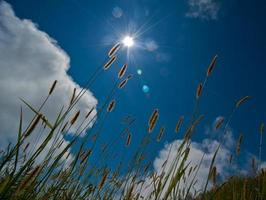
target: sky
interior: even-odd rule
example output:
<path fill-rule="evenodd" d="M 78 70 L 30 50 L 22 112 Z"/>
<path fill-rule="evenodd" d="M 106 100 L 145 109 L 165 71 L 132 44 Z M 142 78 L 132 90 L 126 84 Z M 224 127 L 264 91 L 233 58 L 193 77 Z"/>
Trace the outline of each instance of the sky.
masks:
<path fill-rule="evenodd" d="M 149 116 L 155 108 L 159 108 L 159 121 L 153 133 L 155 138 L 162 124 L 167 128 L 161 142 L 150 146 L 147 157 L 154 161 L 154 169 L 163 158 L 164 152 L 171 143 L 180 144 L 186 126 L 181 128 L 181 133 L 175 134 L 173 131 L 180 116 L 184 116 L 184 125 L 187 125 L 192 114 L 195 101 L 195 93 L 198 83 L 204 80 L 207 68 L 212 58 L 218 54 L 218 63 L 204 90 L 200 105 L 200 111 L 205 117 L 193 137 L 193 147 L 196 153 L 207 151 L 211 157 L 215 145 L 221 133 L 213 130 L 213 124 L 218 117 L 228 118 L 237 100 L 248 94 L 252 98 L 235 113 L 230 123 L 230 133 L 223 148 L 219 161 L 220 170 L 225 170 L 226 155 L 233 151 L 240 132 L 244 135 L 241 157 L 236 169 L 248 171 L 250 155 L 258 157 L 259 143 L 259 125 L 266 120 L 265 116 L 266 66 L 266 29 L 264 24 L 266 4 L 264 1 L 233 0 L 229 1 L 213 0 L 137 0 L 133 1 L 110 0 L 106 1 L 100 0 L 63 0 L 43 1 L 27 0 L 23 1 L 8 0 L 0 3 L 0 48 L 3 53 L 0 57 L 1 79 L 0 91 L 3 95 L 0 99 L 0 107 L 5 108 L 0 117 L 0 122 L 3 126 L 1 136 L 8 141 L 14 141 L 14 135 L 3 133 L 13 129 L 20 103 L 17 99 L 21 91 L 21 96 L 28 96 L 37 105 L 43 92 L 48 89 L 54 79 L 65 83 L 53 101 L 56 106 L 47 111 L 52 118 L 54 109 L 59 109 L 60 103 L 66 102 L 74 87 L 82 88 L 95 69 L 106 62 L 109 49 L 127 35 L 137 34 L 134 46 L 127 50 L 123 48 L 117 62 L 88 89 L 85 97 L 78 107 L 85 112 L 94 106 L 100 107 L 104 102 L 117 77 L 117 72 L 124 63 L 128 64 L 128 72 L 134 75 L 125 88 L 116 94 L 116 107 L 108 117 L 102 130 L 101 141 L 113 141 L 125 126 L 121 121 L 128 115 L 136 119 L 130 130 L 132 134 L 132 144 L 126 151 L 122 145 L 115 146 L 116 150 L 122 152 L 123 159 L 132 156 L 139 141 L 146 133 Z M 265 138 L 262 144 L 262 160 L 266 161 Z M 26 86 L 26 81 L 30 81 L 30 86 Z M 195 155 L 190 159 L 197 159 Z M 11 101 L 6 96 L 11 96 Z"/>

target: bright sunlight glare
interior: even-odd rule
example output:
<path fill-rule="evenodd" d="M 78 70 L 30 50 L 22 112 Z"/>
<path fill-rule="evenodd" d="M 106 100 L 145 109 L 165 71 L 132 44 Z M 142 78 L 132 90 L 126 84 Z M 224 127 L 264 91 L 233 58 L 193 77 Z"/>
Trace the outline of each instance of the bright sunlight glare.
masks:
<path fill-rule="evenodd" d="M 128 36 L 127 36 L 122 40 L 124 41 L 122 41 L 125 46 L 130 47 L 134 45 L 134 41 L 132 37 Z"/>

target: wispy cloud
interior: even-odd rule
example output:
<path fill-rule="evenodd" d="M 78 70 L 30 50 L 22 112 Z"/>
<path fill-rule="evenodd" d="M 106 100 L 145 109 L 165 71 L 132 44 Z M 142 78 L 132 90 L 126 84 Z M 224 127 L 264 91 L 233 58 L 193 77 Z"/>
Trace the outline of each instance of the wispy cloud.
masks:
<path fill-rule="evenodd" d="M 163 52 L 157 52 L 156 54 L 156 58 L 155 58 L 157 62 L 169 62 L 171 59 L 171 55 L 169 53 Z"/>
<path fill-rule="evenodd" d="M 121 18 L 123 14 L 123 10 L 119 7 L 117 6 L 113 8 L 112 13 L 113 17 L 117 18 Z"/>
<path fill-rule="evenodd" d="M 206 20 L 217 20 L 220 9 L 220 7 L 219 3 L 215 0 L 188 0 L 189 10 L 186 14 L 187 17 L 194 18 L 198 18 Z"/>
<path fill-rule="evenodd" d="M 157 50 L 159 47 L 157 43 L 153 40 L 147 40 L 144 45 L 145 45 L 145 49 L 152 52 L 153 51 Z"/>

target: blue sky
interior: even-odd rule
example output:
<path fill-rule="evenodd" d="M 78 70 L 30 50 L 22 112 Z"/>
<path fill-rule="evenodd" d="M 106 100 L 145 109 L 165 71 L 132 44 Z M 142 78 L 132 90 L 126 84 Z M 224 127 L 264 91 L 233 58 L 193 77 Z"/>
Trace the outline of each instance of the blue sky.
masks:
<path fill-rule="evenodd" d="M 216 138 L 216 135 L 208 135 L 207 130 L 218 116 L 228 117 L 237 100 L 247 94 L 253 98 L 237 111 L 230 124 L 235 140 L 242 131 L 244 135 L 243 146 L 244 151 L 257 155 L 259 140 L 259 124 L 265 120 L 266 83 L 265 79 L 266 71 L 266 30 L 264 22 L 266 15 L 266 3 L 262 1 L 251 2 L 246 0 L 221 1 L 208 0 L 206 5 L 193 6 L 197 0 L 152 0 L 121 1 L 115 0 L 102 1 L 68 0 L 38 1 L 32 0 L 22 1 L 8 0 L 18 17 L 32 20 L 39 28 L 57 41 L 59 46 L 69 55 L 71 68 L 67 71 L 75 82 L 82 86 L 98 66 L 104 63 L 108 51 L 120 38 L 117 34 L 125 35 L 136 31 L 143 25 L 143 34 L 135 38 L 136 44 L 130 50 L 130 59 L 127 61 L 126 51 L 122 52 L 117 63 L 106 73 L 102 75 L 90 89 L 98 101 L 99 106 L 103 105 L 104 100 L 116 78 L 120 66 L 126 61 L 129 65 L 129 72 L 134 74 L 134 78 L 130 81 L 124 90 L 118 92 L 116 97 L 117 103 L 115 110 L 109 116 L 103 130 L 102 140 L 107 141 L 114 137 L 125 126 L 120 122 L 125 116 L 130 115 L 136 117 L 136 122 L 131 129 L 133 137 L 131 148 L 126 151 L 121 148 L 125 157 L 132 154 L 139 140 L 146 132 L 148 118 L 155 107 L 160 109 L 160 120 L 154 132 L 155 138 L 161 125 L 166 126 L 166 133 L 161 143 L 150 146 L 149 159 L 155 158 L 166 142 L 171 142 L 182 137 L 182 133 L 178 134 L 173 133 L 177 120 L 181 115 L 185 115 L 185 124 L 188 124 L 192 112 L 195 99 L 195 91 L 199 82 L 204 80 L 206 70 L 213 56 L 219 54 L 218 63 L 204 91 L 200 107 L 201 113 L 205 115 L 205 119 L 194 135 L 193 140 L 199 142 L 207 137 Z M 150 88 L 148 94 L 142 91 L 143 84 Z M 263 160 L 266 160 L 266 148 L 262 149 Z M 137 75 L 137 69 L 141 69 L 143 74 Z M 151 48 L 147 47 L 148 44 L 153 44 Z"/>

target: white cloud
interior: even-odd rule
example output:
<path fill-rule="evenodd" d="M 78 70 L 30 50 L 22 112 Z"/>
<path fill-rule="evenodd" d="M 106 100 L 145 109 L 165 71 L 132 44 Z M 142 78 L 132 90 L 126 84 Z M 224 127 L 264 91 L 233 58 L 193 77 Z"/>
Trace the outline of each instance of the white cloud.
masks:
<path fill-rule="evenodd" d="M 221 127 L 220 127 L 217 131 L 215 127 L 218 121 L 222 118 L 225 118 L 222 116 L 218 116 L 213 122 L 211 126 L 209 126 L 205 127 L 205 134 L 209 137 L 217 136 L 215 137 L 218 138 L 222 138 L 227 142 L 223 144 L 230 149 L 235 145 L 235 141 L 233 137 L 233 132 L 231 128 L 227 124 L 227 130 L 225 135 L 224 130 L 225 123 L 222 123 Z"/>
<path fill-rule="evenodd" d="M 190 163 L 190 166 L 194 167 L 199 164 L 202 157 L 205 152 L 205 154 L 200 167 L 196 179 L 197 181 L 192 190 L 192 192 L 202 190 L 206 182 L 208 176 L 210 163 L 218 146 L 218 141 L 214 140 L 205 139 L 200 143 L 196 142 L 192 142 L 190 148 L 190 152 L 186 164 Z M 177 155 L 177 151 L 181 144 L 183 140 L 177 140 L 169 144 L 166 144 L 164 148 L 160 151 L 158 156 L 154 162 L 154 168 L 159 175 L 162 171 L 162 166 L 169 155 L 169 161 L 173 161 Z M 222 146 L 219 151 L 216 158 L 215 165 L 217 168 L 218 173 L 222 175 L 222 179 L 228 175 L 228 171 L 227 171 L 229 167 L 228 162 L 228 158 L 230 154 L 230 150 Z M 192 179 L 193 175 L 186 179 L 187 184 L 181 181 L 181 185 L 180 188 L 187 188 Z M 172 162 L 168 162 L 165 167 L 165 171 L 169 171 Z M 188 174 L 189 168 L 187 169 L 186 175 Z M 172 150 L 170 151 L 171 146 L 172 146 Z"/>
<path fill-rule="evenodd" d="M 266 161 L 262 162 L 261 162 L 260 166 L 259 164 L 259 169 L 266 169 Z"/>
<path fill-rule="evenodd" d="M 220 5 L 215 1 L 217 0 L 188 0 L 189 10 L 186 14 L 187 17 L 204 19 L 205 20 L 215 20 L 218 18 L 218 14 L 220 9 Z"/>
<path fill-rule="evenodd" d="M 214 138 L 223 138 L 223 143 L 220 147 L 215 160 L 214 166 L 216 166 L 218 175 L 217 180 L 218 183 L 225 180 L 229 177 L 234 174 L 241 175 L 247 175 L 247 168 L 240 167 L 238 161 L 233 161 L 230 165 L 229 160 L 231 154 L 234 153 L 235 147 L 236 142 L 233 136 L 233 132 L 230 127 L 225 135 L 222 130 L 214 130 L 214 123 L 221 117 L 217 117 L 212 125 L 206 128 L 205 133 L 209 137 L 199 142 L 191 141 L 189 148 L 190 148 L 190 152 L 186 161 L 185 165 L 190 164 L 185 173 L 186 181 L 181 180 L 179 186 L 181 192 L 183 188 L 187 189 L 191 182 L 195 183 L 190 191 L 192 193 L 202 191 L 208 178 L 209 168 L 215 152 L 219 144 L 219 140 Z M 161 176 L 162 172 L 169 173 L 173 163 L 178 154 L 178 150 L 183 141 L 184 140 L 175 140 L 175 141 L 165 144 L 164 148 L 159 151 L 158 155 L 153 162 L 154 172 L 157 176 Z M 150 175 L 149 177 L 139 177 L 140 180 L 144 179 L 143 185 L 136 188 L 135 190 L 139 192 L 141 188 L 141 195 L 147 198 L 151 195 L 154 189 L 153 179 Z M 190 168 L 200 164 L 202 158 L 202 164 L 201 164 L 195 179 L 196 180 L 192 181 L 196 171 L 192 172 L 191 176 L 188 176 Z M 170 179 L 168 179 L 163 191 L 161 197 L 165 194 L 168 184 L 170 184 Z M 243 158 L 247 160 L 251 157 L 245 154 Z M 179 166 L 182 159 L 177 162 L 177 166 Z M 208 189 L 213 185 L 209 182 Z M 261 164 L 264 166 L 264 163 Z"/>
<path fill-rule="evenodd" d="M 159 46 L 158 45 L 154 40 L 147 40 L 145 43 L 145 47 L 147 50 L 152 52 L 153 51 L 157 50 Z"/>
<path fill-rule="evenodd" d="M 0 124 L 1 148 L 9 142 L 13 142 L 16 137 L 18 127 L 19 109 L 22 104 L 18 97 L 24 98 L 34 106 L 39 106 L 42 101 L 46 96 L 53 81 L 58 79 L 58 84 L 43 111 L 46 117 L 53 123 L 56 118 L 58 113 L 62 106 L 68 106 L 74 88 L 77 88 L 77 93 L 81 90 L 80 86 L 66 73 L 69 68 L 70 58 L 58 45 L 56 41 L 50 37 L 44 32 L 39 30 L 37 26 L 29 20 L 23 20 L 16 17 L 10 5 L 2 1 L 0 3 L 0 92 L 1 96 L 0 101 Z M 82 98 L 73 110 L 69 117 L 72 117 L 79 110 L 81 111 L 80 118 L 84 117 L 90 109 L 96 105 L 97 101 L 88 89 Z M 31 120 L 32 114 L 24 105 L 23 110 L 23 119 L 24 125 Z M 97 115 L 95 110 L 92 115 Z M 72 131 L 77 128 L 73 127 Z"/>
<path fill-rule="evenodd" d="M 181 179 L 179 184 L 179 191 L 182 191 L 183 189 L 187 189 L 191 183 L 195 183 L 190 190 L 190 194 L 201 191 L 204 187 L 208 176 L 209 170 L 210 165 L 215 152 L 219 144 L 216 140 L 205 139 L 201 142 L 191 142 L 190 147 L 190 152 L 186 161 L 184 165 L 190 164 L 185 173 L 186 180 Z M 144 199 L 154 197 L 154 180 L 159 180 L 160 175 L 165 174 L 171 173 L 170 177 L 177 172 L 177 169 L 173 171 L 170 171 L 176 159 L 180 145 L 182 144 L 183 140 L 176 140 L 165 145 L 153 162 L 154 172 L 149 176 L 143 177 L 139 177 L 135 182 L 141 182 L 138 180 L 143 180 L 134 190 L 136 193 L 140 192 Z M 219 174 L 219 179 L 223 180 L 229 176 L 229 171 L 237 170 L 236 165 L 231 164 L 230 166 L 228 159 L 231 151 L 224 146 L 221 146 L 216 158 L 215 165 Z M 161 193 L 160 198 L 163 198 L 170 184 L 171 179 L 172 178 L 167 178 L 166 184 Z M 202 163 L 199 169 L 197 174 L 195 175 L 196 171 L 192 171 L 191 175 L 189 176 L 190 167 L 194 168 L 194 167 L 200 163 L 202 158 Z M 177 166 L 179 166 L 181 162 L 183 155 L 180 160 L 177 162 Z M 185 194 L 183 196 L 182 192 L 178 193 L 184 198 Z M 212 186 L 209 181 L 208 189 Z M 155 181 L 157 186 L 158 188 L 158 181 Z M 193 180 L 194 175 L 197 177 Z M 126 186 L 130 188 L 130 184 Z"/>

